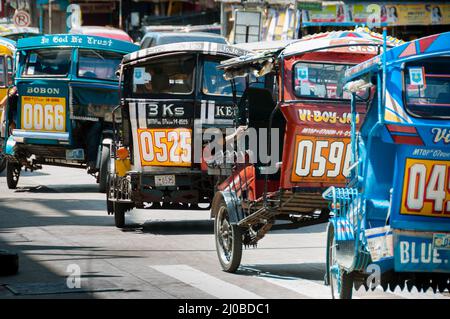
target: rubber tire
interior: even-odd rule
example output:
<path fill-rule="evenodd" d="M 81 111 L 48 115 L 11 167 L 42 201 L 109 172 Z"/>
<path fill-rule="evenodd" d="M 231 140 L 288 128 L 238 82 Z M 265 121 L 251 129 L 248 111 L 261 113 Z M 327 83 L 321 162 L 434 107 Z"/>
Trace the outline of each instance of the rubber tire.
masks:
<path fill-rule="evenodd" d="M 331 234 L 331 236 L 335 235 L 333 231 L 330 235 L 330 230 L 332 231 L 333 225 L 330 223 L 329 222 L 327 229 L 327 236 L 326 255 L 326 271 L 324 277 L 324 285 L 329 286 L 330 286 L 330 248 L 329 246 L 332 241 L 330 237 Z"/>
<path fill-rule="evenodd" d="M 8 276 L 17 274 L 17 273 L 19 269 L 19 259 L 18 254 L 10 252 L 4 250 L 0 250 L 0 276 Z"/>
<path fill-rule="evenodd" d="M 107 193 L 106 195 L 106 206 L 108 215 L 113 215 L 114 213 L 114 207 L 113 202 L 109 200 L 108 195 Z"/>
<path fill-rule="evenodd" d="M 237 225 L 231 225 L 232 235 L 232 246 L 231 263 L 225 263 L 221 257 L 219 239 L 217 231 L 219 219 L 219 212 L 223 206 L 227 210 L 224 200 L 220 203 L 219 210 L 215 217 L 214 226 L 214 230 L 216 249 L 217 255 L 222 268 L 225 272 L 234 273 L 239 267 L 241 263 L 243 246 L 242 243 L 242 229 Z"/>
<path fill-rule="evenodd" d="M 7 162 L 6 158 L 2 155 L 0 155 L 0 173 L 1 173 L 5 170 L 6 166 L 6 162 Z"/>
<path fill-rule="evenodd" d="M 124 228 L 125 226 L 125 213 L 127 209 L 126 208 L 125 204 L 121 203 L 113 202 L 114 218 L 115 222 L 115 226 L 118 228 Z"/>
<path fill-rule="evenodd" d="M 111 158 L 110 157 L 110 147 L 107 145 L 103 145 L 102 148 L 101 154 L 101 158 L 99 172 L 99 192 L 101 193 L 105 193 L 107 189 L 109 172 L 108 171 L 109 166 Z"/>
<path fill-rule="evenodd" d="M 7 185 L 9 189 L 16 189 L 20 176 L 20 167 L 18 164 L 7 161 L 6 166 L 6 171 Z M 17 179 L 18 180 L 14 180 L 14 168 L 15 170 L 18 166 L 19 168 L 19 175 Z"/>
<path fill-rule="evenodd" d="M 340 275 L 341 288 L 336 297 L 334 294 L 334 292 L 332 280 L 329 277 L 329 282 L 332 294 L 333 299 L 352 299 L 353 287 L 353 277 L 351 273 L 347 273 L 342 267 L 339 271 Z M 331 224 L 327 233 L 327 259 L 328 273 L 331 277 L 331 267 L 330 256 L 332 256 L 331 251 L 331 247 L 333 242 L 334 236 L 334 229 Z"/>

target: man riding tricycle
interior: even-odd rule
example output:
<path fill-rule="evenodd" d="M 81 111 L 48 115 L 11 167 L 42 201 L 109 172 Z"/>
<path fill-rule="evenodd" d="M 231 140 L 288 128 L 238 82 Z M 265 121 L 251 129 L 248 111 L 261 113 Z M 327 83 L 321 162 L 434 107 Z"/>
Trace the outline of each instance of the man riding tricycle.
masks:
<path fill-rule="evenodd" d="M 414 287 L 424 292 L 429 288 L 441 292 L 450 287 L 450 121 L 450 51 L 449 47 L 450 33 L 443 33 L 419 39 L 394 48 L 379 56 L 347 70 L 345 90 L 351 95 L 351 118 L 356 119 L 359 112 L 357 106 L 362 97 L 361 92 L 368 89 L 375 91 L 368 102 L 366 114 L 358 133 L 355 126 L 351 126 L 351 145 L 352 151 L 349 180 L 345 187 L 331 187 L 322 195 L 331 202 L 331 208 L 334 216 L 328 225 L 327 246 L 327 276 L 334 298 L 351 298 L 353 288 L 381 286 L 384 290 L 406 287 L 409 291 Z"/>
<path fill-rule="evenodd" d="M 223 72 L 216 69 L 222 60 L 243 55 L 250 52 L 226 45 L 208 42 L 185 42 L 158 46 L 141 50 L 125 56 L 121 69 L 123 88 L 121 103 L 114 116 L 121 114 L 122 124 L 116 126 L 113 150 L 115 160 L 111 165 L 107 199 L 108 213 L 114 214 L 116 227 L 125 226 L 125 213 L 134 207 L 141 208 L 169 207 L 176 208 L 198 208 L 200 203 L 208 206 L 214 194 L 215 176 L 209 173 L 201 154 L 205 143 L 202 137 L 206 129 L 217 129 L 221 132 L 233 126 L 236 111 L 231 83 L 223 78 Z M 245 84 L 242 80 L 236 83 L 237 91 L 243 91 Z"/>
<path fill-rule="evenodd" d="M 328 221 L 329 214 L 328 203 L 320 196 L 326 188 L 337 183 L 344 185 L 349 171 L 351 154 L 350 145 L 350 114 L 346 108 L 350 94 L 343 91 L 344 72 L 352 66 L 372 58 L 381 52 L 383 43 L 380 36 L 363 30 L 335 32 L 313 35 L 289 44 L 282 48 L 224 62 L 220 67 L 228 78 L 233 80 L 249 73 L 266 79 L 264 88 L 249 85 L 239 103 L 240 115 L 240 125 L 247 127 L 245 134 L 238 138 L 236 149 L 228 151 L 226 157 L 237 158 L 232 173 L 218 188 L 212 204 L 212 215 L 215 219 L 215 236 L 217 255 L 224 271 L 235 272 L 240 265 L 242 254 L 242 246 L 255 246 L 271 228 L 290 227 L 300 227 Z M 366 104 L 370 91 L 356 105 L 359 115 L 353 122 L 358 126 L 365 114 Z M 394 47 L 399 41 L 392 39 L 389 45 Z"/>
<path fill-rule="evenodd" d="M 42 168 L 42 164 L 83 168 L 87 168 L 89 173 L 95 175 L 99 184 L 100 191 L 106 191 L 106 163 L 109 159 L 109 146 L 111 142 L 112 126 L 111 110 L 118 104 L 118 78 L 116 74 L 123 55 L 137 50 L 138 46 L 127 42 L 92 36 L 59 34 L 20 39 L 17 44 L 17 57 L 15 75 L 15 85 L 18 91 L 9 99 L 5 117 L 5 138 L 4 153 L 7 159 L 7 183 L 9 188 L 13 189 L 17 187 L 22 167 L 31 171 Z"/>

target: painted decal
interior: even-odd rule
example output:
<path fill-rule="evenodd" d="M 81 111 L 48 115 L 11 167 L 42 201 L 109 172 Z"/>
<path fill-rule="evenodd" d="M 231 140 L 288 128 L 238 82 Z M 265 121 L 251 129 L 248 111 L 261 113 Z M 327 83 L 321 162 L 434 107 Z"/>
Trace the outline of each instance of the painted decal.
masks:
<path fill-rule="evenodd" d="M 431 131 L 434 136 L 433 141 L 436 144 L 442 141 L 443 141 L 444 144 L 449 144 L 450 142 L 450 131 L 444 128 L 432 128 Z"/>
<path fill-rule="evenodd" d="M 314 110 L 304 109 L 299 109 L 298 114 L 300 121 L 306 122 L 327 123 L 335 124 L 336 123 L 347 124 L 351 123 L 351 113 L 343 113 L 339 115 L 337 112 L 331 112 Z M 356 117 L 356 123 L 359 123 L 359 114 Z"/>
<path fill-rule="evenodd" d="M 291 182 L 331 182 L 338 183 L 345 182 L 348 171 L 350 165 L 351 155 L 350 139 L 347 138 L 309 137 L 297 135 L 295 143 L 295 152 L 294 165 L 291 177 Z"/>
<path fill-rule="evenodd" d="M 415 272 L 428 271 L 443 271 L 448 272 L 450 269 L 450 250 L 434 249 L 432 242 L 432 234 L 425 234 L 427 233 L 415 236 L 407 234 L 394 234 L 394 253 L 395 269 L 398 271 L 411 271 Z"/>
<path fill-rule="evenodd" d="M 137 134 L 140 153 L 141 166 L 191 166 L 191 158 L 192 130 L 190 129 L 176 128 L 178 129 L 138 129 Z"/>
<path fill-rule="evenodd" d="M 440 217 L 450 217 L 450 181 L 449 177 L 450 161 L 444 161 L 417 159 L 408 158 L 406 161 L 403 188 L 401 207 L 400 214 Z"/>
<path fill-rule="evenodd" d="M 426 86 L 425 79 L 425 75 L 424 77 L 425 72 L 423 67 L 411 67 L 413 68 L 409 68 L 409 77 L 412 85 L 421 86 L 425 87 Z"/>

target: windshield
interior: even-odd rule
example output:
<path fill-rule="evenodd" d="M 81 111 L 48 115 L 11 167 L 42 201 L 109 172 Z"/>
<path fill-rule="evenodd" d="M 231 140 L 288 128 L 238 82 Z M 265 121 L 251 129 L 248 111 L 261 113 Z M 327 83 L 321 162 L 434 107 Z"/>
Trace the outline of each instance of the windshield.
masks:
<path fill-rule="evenodd" d="M 295 95 L 299 97 L 332 99 L 350 99 L 350 95 L 346 92 L 343 91 L 345 72 L 351 66 L 342 64 L 307 63 L 296 63 L 294 67 L 294 85 Z"/>
<path fill-rule="evenodd" d="M 70 69 L 71 55 L 72 49 L 51 48 L 53 49 L 41 49 L 28 51 L 27 53 L 25 66 L 23 72 L 23 76 L 63 76 L 67 75 Z"/>
<path fill-rule="evenodd" d="M 406 108 L 413 116 L 432 118 L 450 118 L 450 58 L 444 57 L 442 58 L 434 58 L 433 60 L 417 61 L 406 64 L 405 73 L 405 80 Z"/>
<path fill-rule="evenodd" d="M 221 63 L 218 61 L 204 61 L 203 73 L 202 90 L 204 94 L 212 95 L 231 96 L 233 95 L 233 93 L 230 81 L 223 79 L 224 70 L 218 70 L 217 67 Z M 244 76 L 235 78 L 236 90 L 238 96 L 242 95 L 246 85 Z"/>
<path fill-rule="evenodd" d="M 139 65 L 133 68 L 133 93 L 138 94 L 190 94 L 193 90 L 193 77 L 195 64 L 195 60 L 193 56 L 185 56 L 168 57 L 151 60 L 143 65 Z"/>
<path fill-rule="evenodd" d="M 118 77 L 116 76 L 116 72 L 122 59 L 122 55 L 118 53 L 98 50 L 79 49 L 78 66 L 78 76 L 80 77 L 96 79 L 109 80 L 118 80 Z"/>

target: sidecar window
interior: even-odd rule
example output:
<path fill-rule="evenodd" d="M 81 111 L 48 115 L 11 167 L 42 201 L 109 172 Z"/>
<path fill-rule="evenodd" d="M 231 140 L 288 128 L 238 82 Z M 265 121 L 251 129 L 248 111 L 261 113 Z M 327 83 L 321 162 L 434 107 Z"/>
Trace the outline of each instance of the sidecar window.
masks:
<path fill-rule="evenodd" d="M 309 98 L 332 99 L 350 99 L 350 94 L 343 90 L 345 75 L 345 71 L 352 65 L 330 63 L 326 64 L 325 63 L 307 62 L 309 63 L 299 62 L 294 65 L 294 87 L 295 95 L 299 97 Z M 367 96 L 367 92 L 360 92 L 359 96 Z"/>
<path fill-rule="evenodd" d="M 202 90 L 204 94 L 211 95 L 228 96 L 232 96 L 233 94 L 231 83 L 229 80 L 224 79 L 224 70 L 218 70 L 216 67 L 220 65 L 220 61 L 216 61 L 206 60 L 203 66 L 203 73 Z M 245 77 L 239 77 L 235 79 L 237 96 L 241 96 L 245 88 Z"/>
<path fill-rule="evenodd" d="M 450 58 L 445 57 L 441 58 L 433 58 L 433 60 L 423 60 L 407 63 L 404 70 L 405 82 L 405 91 L 406 108 L 409 113 L 416 117 L 433 118 L 450 118 Z"/>
<path fill-rule="evenodd" d="M 184 55 L 182 56 L 176 56 L 152 59 L 144 64 L 137 65 L 133 68 L 132 72 L 133 82 L 132 80 L 133 93 L 140 95 L 167 94 L 191 94 L 193 91 L 195 60 L 193 56 L 189 55 L 189 56 Z"/>
<path fill-rule="evenodd" d="M 69 72 L 71 61 L 71 57 L 72 49 L 50 48 L 48 49 L 42 49 L 32 50 L 27 52 L 26 62 L 23 73 L 23 76 L 31 77 L 44 76 L 66 76 Z"/>

